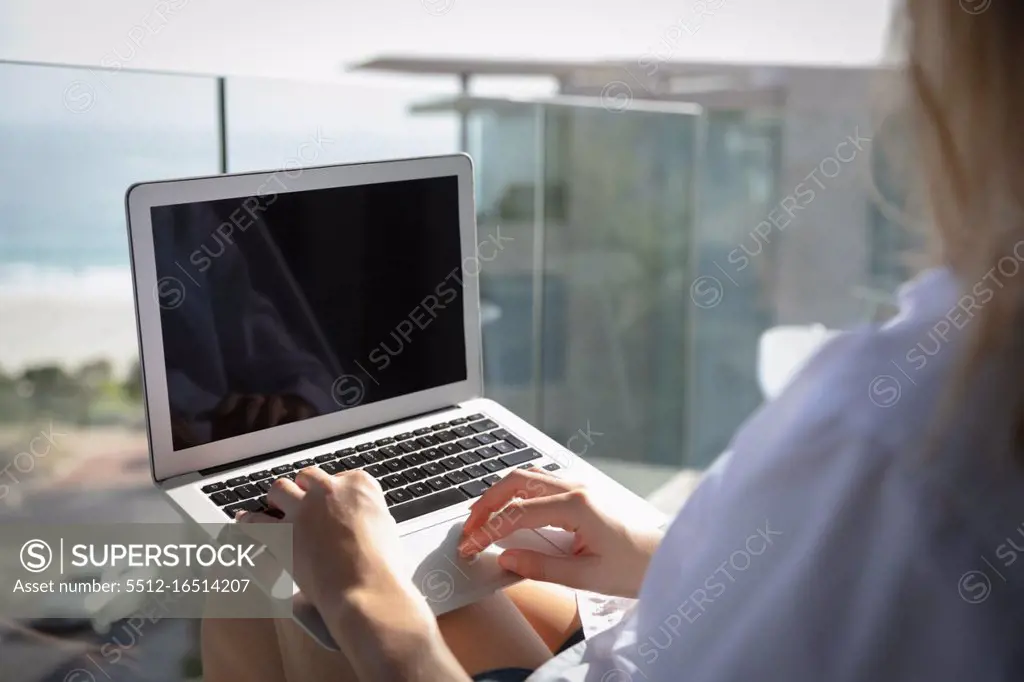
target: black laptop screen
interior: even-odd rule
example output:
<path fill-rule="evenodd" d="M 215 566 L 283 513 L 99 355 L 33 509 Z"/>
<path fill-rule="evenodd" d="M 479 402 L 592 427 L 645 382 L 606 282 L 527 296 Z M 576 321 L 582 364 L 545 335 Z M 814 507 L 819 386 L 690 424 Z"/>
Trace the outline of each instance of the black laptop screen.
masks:
<path fill-rule="evenodd" d="M 151 209 L 157 277 L 155 296 L 159 304 L 174 450 L 178 450 L 465 380 L 467 376 L 457 178 L 453 176 L 156 207 Z"/>

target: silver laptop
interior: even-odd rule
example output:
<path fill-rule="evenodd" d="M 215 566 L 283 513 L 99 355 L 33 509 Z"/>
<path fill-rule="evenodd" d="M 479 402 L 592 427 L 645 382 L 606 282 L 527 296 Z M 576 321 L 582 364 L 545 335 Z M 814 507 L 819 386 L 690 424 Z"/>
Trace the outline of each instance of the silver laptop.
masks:
<path fill-rule="evenodd" d="M 267 510 L 266 494 L 273 480 L 315 465 L 332 474 L 362 468 L 380 480 L 404 544 L 408 572 L 438 614 L 458 608 L 518 579 L 497 566 L 495 547 L 470 564 L 457 557 L 460 526 L 472 501 L 507 472 L 532 465 L 588 484 L 622 513 L 662 523 L 662 517 L 642 500 L 497 403 L 483 397 L 479 271 L 486 262 L 501 257 L 502 236 L 476 234 L 472 161 L 463 155 L 139 183 L 128 190 L 126 200 L 153 479 L 185 517 L 201 523 L 230 523 L 237 510 Z M 561 531 L 520 531 L 500 545 L 568 552 L 571 539 Z M 326 646 L 334 646 L 316 613 L 289 587 L 296 620 Z"/>

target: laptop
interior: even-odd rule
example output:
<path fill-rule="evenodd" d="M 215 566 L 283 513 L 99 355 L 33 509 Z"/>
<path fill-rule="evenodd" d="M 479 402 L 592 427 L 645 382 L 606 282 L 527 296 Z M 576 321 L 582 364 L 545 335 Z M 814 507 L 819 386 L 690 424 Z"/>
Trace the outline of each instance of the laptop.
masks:
<path fill-rule="evenodd" d="M 334 474 L 362 468 L 380 481 L 403 543 L 407 571 L 438 615 L 470 603 L 519 579 L 497 566 L 495 546 L 470 564 L 458 557 L 456 547 L 469 505 L 491 485 L 518 467 L 534 467 L 586 484 L 623 514 L 658 525 L 665 519 L 647 503 L 484 394 L 479 276 L 489 262 L 508 258 L 507 270 L 528 252 L 499 229 L 480 235 L 476 229 L 472 161 L 460 155 L 226 175 L 135 184 L 126 193 L 126 204 L 153 482 L 186 518 L 205 524 L 227 524 L 239 510 L 267 510 L 266 495 L 273 481 L 312 466 Z M 499 545 L 558 553 L 570 551 L 572 537 L 560 530 L 518 531 Z M 293 603 L 294 618 L 324 646 L 336 648 L 318 615 L 292 586 L 284 595 L 267 590 Z"/>

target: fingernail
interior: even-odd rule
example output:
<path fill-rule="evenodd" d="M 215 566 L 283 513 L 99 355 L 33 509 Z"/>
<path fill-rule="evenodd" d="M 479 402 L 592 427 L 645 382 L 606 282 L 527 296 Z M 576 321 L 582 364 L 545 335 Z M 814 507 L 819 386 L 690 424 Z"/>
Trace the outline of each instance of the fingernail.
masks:
<path fill-rule="evenodd" d="M 466 557 L 472 556 L 475 553 L 474 548 L 468 541 L 466 541 L 459 544 L 458 549 L 461 556 Z"/>
<path fill-rule="evenodd" d="M 512 572 L 516 572 L 517 568 L 517 558 L 513 555 L 506 552 L 502 554 L 498 557 L 498 562 L 501 567 Z"/>

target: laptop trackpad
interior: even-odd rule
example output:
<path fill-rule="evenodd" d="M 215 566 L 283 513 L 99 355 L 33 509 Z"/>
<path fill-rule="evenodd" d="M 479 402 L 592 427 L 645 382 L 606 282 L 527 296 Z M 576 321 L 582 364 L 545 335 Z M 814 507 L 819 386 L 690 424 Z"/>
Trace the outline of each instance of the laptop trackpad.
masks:
<path fill-rule="evenodd" d="M 519 581 L 520 577 L 506 571 L 497 564 L 497 556 L 506 549 L 528 549 L 548 554 L 563 554 L 560 549 L 533 530 L 519 530 L 485 549 L 472 560 L 460 558 L 457 547 L 462 538 L 462 520 L 451 524 L 443 524 L 411 533 L 402 537 L 403 549 L 413 581 L 430 604 L 435 613 L 440 614 L 477 600 L 496 590 Z"/>

